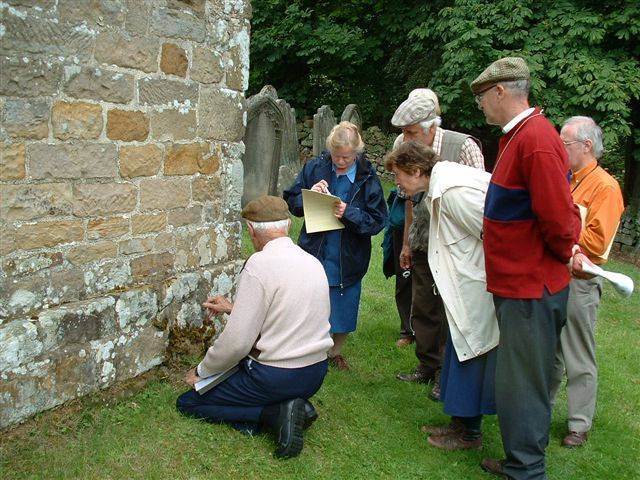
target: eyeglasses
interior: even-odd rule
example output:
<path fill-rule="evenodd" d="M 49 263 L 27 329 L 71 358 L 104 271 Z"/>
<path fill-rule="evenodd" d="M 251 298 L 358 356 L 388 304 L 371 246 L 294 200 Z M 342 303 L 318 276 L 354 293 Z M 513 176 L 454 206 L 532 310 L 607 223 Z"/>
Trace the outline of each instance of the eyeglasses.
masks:
<path fill-rule="evenodd" d="M 562 144 L 563 142 L 564 146 L 568 146 L 577 143 L 584 143 L 585 141 L 578 140 L 568 141 L 562 140 Z"/>
<path fill-rule="evenodd" d="M 475 101 L 478 106 L 480 106 L 480 104 L 484 95 L 490 90 L 496 86 L 497 85 L 493 85 L 489 87 L 480 92 L 474 96 Z"/>

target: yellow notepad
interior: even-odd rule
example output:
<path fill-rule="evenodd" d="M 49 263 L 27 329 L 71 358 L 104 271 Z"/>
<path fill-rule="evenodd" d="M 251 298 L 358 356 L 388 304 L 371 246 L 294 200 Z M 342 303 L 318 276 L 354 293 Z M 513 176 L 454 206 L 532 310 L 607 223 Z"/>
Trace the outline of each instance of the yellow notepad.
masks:
<path fill-rule="evenodd" d="M 310 190 L 302 189 L 304 215 L 307 234 L 341 229 L 345 228 L 344 224 L 335 216 L 335 208 L 337 203 L 341 202 L 340 198 L 329 194 L 325 194 Z"/>

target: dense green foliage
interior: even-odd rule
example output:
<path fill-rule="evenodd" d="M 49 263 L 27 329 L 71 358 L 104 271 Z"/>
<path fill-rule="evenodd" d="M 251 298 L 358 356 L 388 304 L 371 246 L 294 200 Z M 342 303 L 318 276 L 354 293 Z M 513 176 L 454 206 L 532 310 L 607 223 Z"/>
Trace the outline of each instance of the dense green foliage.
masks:
<path fill-rule="evenodd" d="M 381 0 L 321 1 L 297 0 L 255 0 L 251 54 L 251 94 L 270 82 L 299 112 L 310 114 L 322 104 L 330 104 L 338 113 L 347 103 L 358 103 L 363 110 L 366 123 L 386 128 L 394 109 L 412 87 L 429 86 L 439 94 L 446 126 L 476 133 L 490 144 L 497 132 L 486 127 L 483 116 L 476 107 L 469 89 L 469 82 L 496 58 L 508 55 L 521 55 L 528 61 L 533 75 L 532 100 L 542 106 L 556 125 L 571 115 L 591 115 L 604 127 L 608 153 L 604 163 L 620 177 L 624 168 L 624 157 L 640 159 L 640 151 L 633 139 L 638 136 L 640 86 L 640 4 L 632 0 L 600 2 L 588 0 L 535 1 L 510 0 L 488 1 L 479 0 L 390 2 Z"/>

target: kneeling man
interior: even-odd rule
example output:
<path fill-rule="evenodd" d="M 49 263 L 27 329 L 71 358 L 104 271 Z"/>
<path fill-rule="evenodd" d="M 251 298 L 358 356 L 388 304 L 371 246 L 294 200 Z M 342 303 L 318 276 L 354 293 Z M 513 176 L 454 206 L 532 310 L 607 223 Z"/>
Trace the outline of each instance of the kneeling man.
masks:
<path fill-rule="evenodd" d="M 303 445 L 303 430 L 318 416 L 308 400 L 319 390 L 327 371 L 327 353 L 333 344 L 329 332 L 330 299 L 328 281 L 321 263 L 293 243 L 288 234 L 290 223 L 287 204 L 281 198 L 265 196 L 246 204 L 241 216 L 247 221 L 249 233 L 256 251 L 248 260 L 240 277 L 235 305 L 222 297 L 209 298 L 204 305 L 211 314 L 230 313 L 225 327 L 196 369 L 187 373 L 186 382 L 192 386 L 200 379 L 223 372 L 239 364 L 239 370 L 223 382 L 202 395 L 191 389 L 177 399 L 177 408 L 181 413 L 217 423 L 228 423 L 238 430 L 253 433 L 262 428 L 273 433 L 278 444 L 275 454 L 279 458 L 299 455 Z"/>

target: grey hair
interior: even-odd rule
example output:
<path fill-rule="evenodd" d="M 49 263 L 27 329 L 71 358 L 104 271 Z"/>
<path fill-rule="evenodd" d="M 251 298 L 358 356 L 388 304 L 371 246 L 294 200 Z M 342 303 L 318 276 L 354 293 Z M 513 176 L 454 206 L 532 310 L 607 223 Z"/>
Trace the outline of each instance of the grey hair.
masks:
<path fill-rule="evenodd" d="M 283 220 L 267 222 L 258 222 L 246 220 L 247 224 L 252 226 L 255 232 L 278 231 L 284 231 L 288 233 L 290 226 L 290 219 L 285 219 Z"/>
<path fill-rule="evenodd" d="M 574 125 L 577 127 L 575 131 L 576 139 L 581 142 L 590 141 L 592 145 L 592 151 L 595 158 L 600 159 L 604 153 L 603 140 L 603 135 L 602 130 L 591 117 L 583 116 L 573 116 L 564 123 L 563 128 L 570 125 Z"/>
<path fill-rule="evenodd" d="M 360 153 L 364 150 L 365 146 L 357 126 L 350 122 L 346 121 L 342 121 L 333 127 L 326 140 L 326 148 L 331 152 L 339 148 L 348 147 L 356 153 Z"/>
<path fill-rule="evenodd" d="M 441 118 L 438 116 L 434 118 L 435 119 L 424 121 L 419 123 L 422 129 L 425 134 L 428 134 L 430 129 L 434 124 L 438 127 L 440 126 L 442 122 Z"/>
<path fill-rule="evenodd" d="M 521 80 L 517 80 L 511 81 L 499 82 L 504 88 L 522 96 L 528 96 L 530 89 L 530 81 L 525 79 Z"/>

